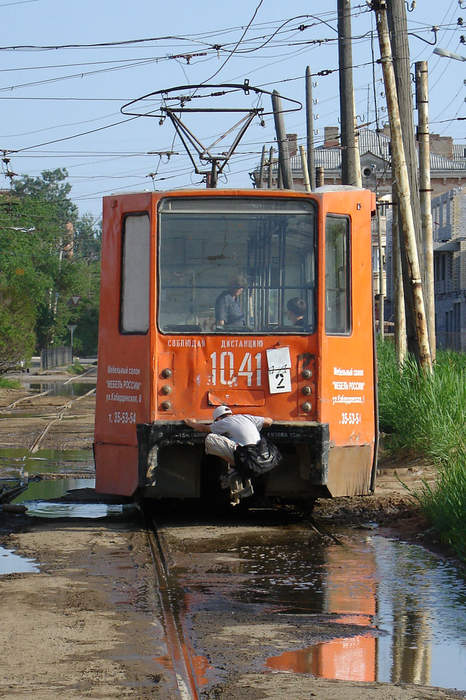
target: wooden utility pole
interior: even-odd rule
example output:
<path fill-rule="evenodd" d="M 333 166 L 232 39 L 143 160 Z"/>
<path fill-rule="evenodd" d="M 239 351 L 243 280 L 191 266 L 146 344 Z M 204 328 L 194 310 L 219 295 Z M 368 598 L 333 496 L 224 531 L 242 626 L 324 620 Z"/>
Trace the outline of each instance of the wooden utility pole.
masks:
<path fill-rule="evenodd" d="M 394 308 L 394 322 L 395 348 L 398 365 L 401 368 L 405 361 L 407 352 L 406 322 L 402 271 L 398 209 L 396 182 L 393 182 L 392 191 L 392 262 L 393 284 Z"/>
<path fill-rule="evenodd" d="M 317 166 L 316 169 L 316 187 L 319 187 L 324 186 L 325 181 L 324 180 L 324 167 L 322 166 Z"/>
<path fill-rule="evenodd" d="M 408 173 L 413 221 L 421 276 L 425 289 L 424 259 L 422 241 L 420 203 L 419 198 L 418 158 L 414 129 L 414 110 L 406 9 L 405 0 L 391 0 L 386 3 L 387 17 L 393 61 L 402 137 Z M 408 349 L 415 354 L 416 334 L 416 324 L 415 311 L 410 301 L 410 296 L 406 287 L 409 283 L 409 267 L 403 239 L 400 239 L 405 298 Z"/>
<path fill-rule="evenodd" d="M 279 94 L 275 89 L 272 94 L 272 102 L 274 115 L 275 127 L 277 137 L 279 156 L 279 167 L 282 177 L 283 187 L 286 189 L 293 189 L 293 183 L 292 174 L 289 156 L 288 141 L 285 131 L 282 112 L 281 99 Z"/>
<path fill-rule="evenodd" d="M 357 170 L 359 155 L 356 144 L 354 100 L 352 69 L 351 22 L 351 0 L 337 0 L 338 12 L 338 33 L 339 67 L 340 104 L 341 136 L 342 184 L 358 186 Z"/>
<path fill-rule="evenodd" d="M 314 144 L 313 119 L 312 85 L 312 80 L 310 68 L 307 66 L 305 76 L 306 108 L 306 122 L 307 144 L 307 168 L 310 180 L 310 185 L 311 191 L 315 190 L 316 185 L 315 178 L 315 167 Z"/>
<path fill-rule="evenodd" d="M 378 308 L 379 312 L 379 334 L 382 339 L 384 338 L 385 324 L 384 313 L 385 315 L 384 306 L 385 287 L 384 282 L 384 267 L 382 237 L 382 231 L 380 209 L 380 204 L 377 208 L 377 222 L 378 256 L 379 282 L 378 296 L 379 300 Z"/>
<path fill-rule="evenodd" d="M 355 161 L 354 180 L 355 178 L 354 186 L 362 188 L 362 181 L 361 166 L 359 144 L 359 133 L 357 125 L 357 119 L 355 115 L 354 122 L 354 132 L 355 154 Z M 354 92 L 353 95 L 353 113 L 356 114 L 354 99 Z"/>
<path fill-rule="evenodd" d="M 409 271 L 409 289 L 405 289 L 405 293 L 409 291 L 415 313 L 416 325 L 416 343 L 414 348 L 415 354 L 422 368 L 427 371 L 431 371 L 432 367 L 420 270 L 411 205 L 411 199 L 407 166 L 402 138 L 401 126 L 388 27 L 386 5 L 386 0 L 374 0 L 373 4 L 375 8 L 381 58 L 391 135 L 392 153 L 393 163 L 392 167 L 394 178 L 397 183 L 399 210 L 399 216 Z"/>
<path fill-rule="evenodd" d="M 431 203 L 430 154 L 429 119 L 428 114 L 428 69 L 426 61 L 420 61 L 415 63 L 416 89 L 416 105 L 418 112 L 419 173 L 419 183 L 422 233 L 424 248 L 425 272 L 425 295 L 430 346 L 433 363 L 436 358 L 435 302 L 434 274 L 433 235 Z"/>

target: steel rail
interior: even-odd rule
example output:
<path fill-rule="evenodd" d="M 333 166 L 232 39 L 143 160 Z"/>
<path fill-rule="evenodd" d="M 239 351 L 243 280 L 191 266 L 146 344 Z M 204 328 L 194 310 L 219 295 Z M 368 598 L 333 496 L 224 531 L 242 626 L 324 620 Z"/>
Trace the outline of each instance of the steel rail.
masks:
<path fill-rule="evenodd" d="M 55 424 L 61 421 L 65 416 L 65 411 L 71 407 L 75 403 L 89 396 L 95 392 L 95 387 L 85 394 L 67 401 L 67 402 L 59 407 L 56 415 L 52 418 L 49 421 L 41 433 L 38 435 L 33 444 L 29 449 L 32 454 L 38 450 L 40 445 L 51 427 Z"/>
<path fill-rule="evenodd" d="M 185 637 L 181 621 L 170 599 L 170 589 L 168 571 L 165 555 L 155 521 L 146 518 L 146 531 L 153 561 L 157 576 L 159 599 L 162 611 L 167 647 L 172 661 L 174 673 L 180 697 L 184 700 L 198 700 L 200 696 L 193 667 L 191 656 Z"/>

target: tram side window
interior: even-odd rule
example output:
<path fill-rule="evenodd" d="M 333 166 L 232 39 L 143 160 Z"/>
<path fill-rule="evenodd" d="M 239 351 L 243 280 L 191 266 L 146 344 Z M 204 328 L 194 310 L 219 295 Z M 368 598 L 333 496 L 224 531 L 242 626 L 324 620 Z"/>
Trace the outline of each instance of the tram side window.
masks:
<path fill-rule="evenodd" d="M 150 223 L 148 214 L 132 214 L 125 217 L 123 224 L 122 237 L 122 263 L 121 286 L 120 329 L 121 333 L 147 333 L 149 326 L 149 286 L 150 246 Z"/>
<path fill-rule="evenodd" d="M 349 233 L 349 221 L 347 217 L 332 215 L 326 217 L 325 242 L 325 282 L 326 286 L 325 295 L 326 302 L 325 317 L 325 329 L 328 334 L 345 334 L 351 331 L 350 311 L 351 306 L 350 291 L 350 256 Z"/>

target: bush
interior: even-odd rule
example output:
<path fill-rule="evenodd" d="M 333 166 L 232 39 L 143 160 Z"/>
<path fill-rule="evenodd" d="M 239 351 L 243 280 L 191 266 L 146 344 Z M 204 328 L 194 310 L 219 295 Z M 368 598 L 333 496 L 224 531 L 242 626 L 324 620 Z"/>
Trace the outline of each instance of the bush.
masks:
<path fill-rule="evenodd" d="M 85 372 L 85 367 L 78 361 L 80 360 L 75 360 L 73 364 L 74 365 L 69 366 L 68 368 L 68 372 L 73 373 L 71 374 L 79 375 Z"/>

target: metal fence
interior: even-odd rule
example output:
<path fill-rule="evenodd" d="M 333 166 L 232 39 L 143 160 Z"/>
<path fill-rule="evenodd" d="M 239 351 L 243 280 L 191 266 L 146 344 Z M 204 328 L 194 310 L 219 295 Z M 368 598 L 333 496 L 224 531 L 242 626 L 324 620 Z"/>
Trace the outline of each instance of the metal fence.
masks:
<path fill-rule="evenodd" d="M 70 346 L 57 346 L 43 349 L 42 348 L 40 357 L 41 361 L 41 370 L 51 369 L 64 366 L 71 365 L 72 363 L 72 351 Z"/>

